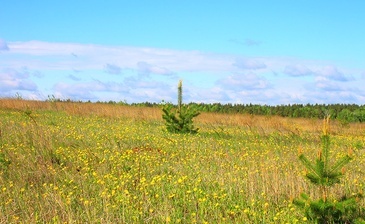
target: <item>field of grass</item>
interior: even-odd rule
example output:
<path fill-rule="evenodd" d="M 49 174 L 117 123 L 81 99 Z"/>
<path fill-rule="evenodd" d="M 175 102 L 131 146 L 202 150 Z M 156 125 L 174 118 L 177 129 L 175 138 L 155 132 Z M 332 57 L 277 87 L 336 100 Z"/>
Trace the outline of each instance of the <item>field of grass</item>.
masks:
<path fill-rule="evenodd" d="M 304 178 L 305 170 L 298 158 L 298 149 L 311 158 L 315 158 L 321 146 L 320 140 L 322 121 L 317 120 L 204 113 L 195 118 L 195 126 L 200 129 L 198 135 L 180 135 L 166 132 L 160 109 L 103 104 L 25 101 L 12 99 L 1 99 L 0 104 L 0 223 L 220 223 L 305 223 L 303 213 L 290 202 L 303 191 L 316 198 L 320 192 Z M 331 125 L 332 154 L 339 157 L 350 152 L 354 158 L 348 166 L 342 183 L 335 187 L 331 193 L 334 196 L 364 191 L 365 149 L 365 124 L 351 124 L 344 127 L 334 121 Z"/>

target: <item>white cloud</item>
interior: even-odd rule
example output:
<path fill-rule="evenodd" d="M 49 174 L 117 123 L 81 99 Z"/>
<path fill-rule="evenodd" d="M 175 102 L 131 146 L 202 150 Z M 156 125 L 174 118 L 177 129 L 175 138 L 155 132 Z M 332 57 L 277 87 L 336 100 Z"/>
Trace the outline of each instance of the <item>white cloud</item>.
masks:
<path fill-rule="evenodd" d="M 0 39 L 0 52 L 3 51 L 8 51 L 9 49 L 9 48 L 6 42 L 4 41 L 6 40 Z"/>
<path fill-rule="evenodd" d="M 104 85 L 101 83 L 97 82 L 93 81 L 95 82 L 84 82 L 73 84 L 66 83 L 62 82 L 56 84 L 53 88 L 55 92 L 55 96 L 58 98 L 62 99 L 87 100 L 97 100 L 97 99 L 93 92 L 97 91 L 101 91 L 105 89 Z"/>
<path fill-rule="evenodd" d="M 152 73 L 153 74 L 163 75 L 170 76 L 174 75 L 174 73 L 168 69 L 161 67 L 149 64 L 149 63 L 142 61 L 141 61 L 137 63 L 137 69 L 139 73 L 140 74 L 144 76 L 148 76 Z"/>
<path fill-rule="evenodd" d="M 74 75 L 71 74 L 67 77 L 70 78 L 72 80 L 76 81 L 80 81 L 82 80 L 78 77 Z"/>
<path fill-rule="evenodd" d="M 106 82 L 98 80 L 89 81 L 89 82 L 68 83 L 62 82 L 58 83 L 53 87 L 56 97 L 62 99 L 85 100 L 90 100 L 94 101 L 102 99 L 106 101 L 112 100 L 117 101 L 126 100 L 129 102 L 143 102 L 147 101 L 152 102 L 159 102 L 162 100 L 172 100 L 176 94 L 172 94 L 172 89 L 167 85 L 161 82 L 151 81 L 145 81 L 132 77 L 128 77 L 122 82 Z"/>
<path fill-rule="evenodd" d="M 160 72 L 167 73 L 167 71 L 209 71 L 213 72 L 222 71 L 229 71 L 232 67 L 232 56 L 212 54 L 196 51 L 181 51 L 164 49 L 137 47 L 106 46 L 96 45 L 89 45 L 69 43 L 54 43 L 35 41 L 27 42 L 10 42 L 9 45 L 11 50 L 10 52 L 14 57 L 6 59 L 10 65 L 21 67 L 25 66 L 32 69 L 38 70 L 47 69 L 56 70 L 71 69 L 82 70 L 103 68 L 106 64 L 113 65 L 117 65 L 121 68 L 134 69 L 138 69 L 138 63 L 143 62 L 148 63 L 155 72 Z M 29 57 L 19 57 L 26 54 Z"/>
<path fill-rule="evenodd" d="M 340 91 L 342 89 L 341 86 L 336 83 L 331 81 L 326 78 L 321 77 L 317 77 L 319 78 L 316 78 L 316 87 L 325 91 Z"/>
<path fill-rule="evenodd" d="M 312 99 L 312 103 L 323 103 L 327 104 L 336 103 L 342 103 L 346 104 L 346 103 L 350 104 L 354 103 L 363 104 L 364 100 L 365 100 L 364 93 L 365 92 L 359 91 L 344 90 L 334 91 L 322 91 L 321 89 L 311 92 L 306 92 L 305 95 L 307 99 Z"/>
<path fill-rule="evenodd" d="M 34 82 L 29 79 L 30 76 L 28 71 L 26 70 L 20 72 L 14 69 L 10 69 L 8 68 L 1 71 L 0 72 L 0 89 L 2 90 L 0 93 L 5 93 L 11 91 L 23 90 L 30 91 L 35 91 L 37 90 L 37 86 Z"/>
<path fill-rule="evenodd" d="M 237 59 L 235 63 L 233 63 L 233 65 L 241 69 L 250 69 L 252 70 L 263 69 L 267 67 L 266 64 L 258 59 L 254 59 L 242 58 L 241 59 Z"/>
<path fill-rule="evenodd" d="M 230 92 L 221 88 L 222 87 L 204 88 L 204 89 L 196 87 L 189 87 L 187 93 L 189 94 L 184 94 L 184 102 L 189 102 L 210 103 L 216 103 L 218 102 L 223 103 L 227 103 L 231 101 L 232 100 L 229 96 Z"/>
<path fill-rule="evenodd" d="M 222 79 L 218 80 L 217 84 L 220 86 L 224 87 L 226 89 L 244 91 L 242 90 L 263 89 L 268 88 L 270 87 L 269 83 L 265 78 L 261 77 L 254 73 L 247 73 L 243 74 L 236 74 L 230 75 Z"/>
<path fill-rule="evenodd" d="M 278 104 L 284 104 L 296 102 L 309 103 L 326 102 L 325 97 L 332 101 L 339 103 L 352 100 L 356 103 L 364 103 L 364 93 L 359 79 L 364 77 L 364 72 L 336 66 L 324 61 L 312 61 L 300 59 L 279 57 L 250 57 L 241 55 L 219 54 L 195 51 L 181 51 L 169 49 L 135 47 L 91 45 L 70 43 L 52 43 L 36 41 L 29 42 L 9 42 L 5 44 L 9 50 L 5 53 L 0 53 L 0 95 L 13 91 L 28 91 L 30 96 L 38 91 L 45 95 L 53 95 L 64 99 L 69 98 L 77 100 L 126 100 L 130 102 L 159 101 L 163 100 L 175 102 L 177 82 L 180 78 L 184 79 L 184 97 L 185 101 L 204 102 L 220 102 L 225 103 L 232 102 Z M 105 72 L 116 75 L 105 75 Z"/>
<path fill-rule="evenodd" d="M 122 69 L 118 66 L 113 64 L 109 64 L 107 63 L 104 67 L 104 71 L 109 74 L 121 74 Z"/>
<path fill-rule="evenodd" d="M 289 65 L 284 68 L 284 73 L 289 75 L 292 76 L 308 76 L 313 74 L 313 71 L 308 68 L 307 66 L 303 65 Z"/>
<path fill-rule="evenodd" d="M 352 80 L 353 78 L 349 76 L 344 74 L 344 73 L 339 71 L 336 67 L 332 66 L 326 66 L 322 68 L 316 73 L 320 76 L 323 76 L 329 79 L 330 80 L 338 81 L 342 82 L 346 82 Z"/>

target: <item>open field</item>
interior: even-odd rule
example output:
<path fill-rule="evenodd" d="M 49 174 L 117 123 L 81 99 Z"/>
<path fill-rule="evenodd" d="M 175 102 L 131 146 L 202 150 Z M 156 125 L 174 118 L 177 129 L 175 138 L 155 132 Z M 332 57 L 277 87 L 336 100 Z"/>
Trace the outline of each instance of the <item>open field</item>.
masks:
<path fill-rule="evenodd" d="M 302 213 L 290 202 L 304 191 L 316 198 L 318 191 L 304 179 L 305 170 L 298 158 L 298 150 L 302 150 L 309 158 L 315 158 L 321 146 L 320 140 L 322 120 L 204 113 L 195 118 L 195 126 L 200 129 L 198 135 L 180 135 L 166 132 L 160 109 L 103 104 L 25 101 L 12 99 L 1 99 L 0 107 L 0 223 L 35 223 L 39 222 L 54 223 L 305 223 Z M 365 149 L 365 124 L 356 123 L 344 127 L 334 121 L 331 125 L 332 154 L 338 157 L 351 152 L 354 158 L 346 168 L 344 181 L 333 189 L 332 196 L 364 191 Z"/>

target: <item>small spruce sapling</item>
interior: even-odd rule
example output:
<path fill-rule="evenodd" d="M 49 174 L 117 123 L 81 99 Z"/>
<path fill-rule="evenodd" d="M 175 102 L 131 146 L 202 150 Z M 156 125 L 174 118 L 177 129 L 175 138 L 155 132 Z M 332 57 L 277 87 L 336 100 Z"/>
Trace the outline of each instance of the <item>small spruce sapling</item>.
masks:
<path fill-rule="evenodd" d="M 318 187 L 322 197 L 316 200 L 312 200 L 307 194 L 302 193 L 299 199 L 296 199 L 292 202 L 304 210 L 306 218 L 317 223 L 352 223 L 356 221 L 363 221 L 364 212 L 362 208 L 358 207 L 357 200 L 362 197 L 360 193 L 349 197 L 345 196 L 335 199 L 329 198 L 329 191 L 331 187 L 340 182 L 340 179 L 343 175 L 343 167 L 350 162 L 352 158 L 348 155 L 346 155 L 333 164 L 330 160 L 330 147 L 329 124 L 330 116 L 328 116 L 324 119 L 323 128 L 323 133 L 321 137 L 322 149 L 319 151 L 317 159 L 312 163 L 304 154 L 300 154 L 299 158 L 309 172 L 305 176 L 310 182 Z"/>
<path fill-rule="evenodd" d="M 178 86 L 178 102 L 177 109 L 174 109 L 172 105 L 171 104 L 167 104 L 163 107 L 162 112 L 163 110 L 163 114 L 162 116 L 166 123 L 166 128 L 169 132 L 176 133 L 189 133 L 194 134 L 198 132 L 198 128 L 194 128 L 193 122 L 193 118 L 198 116 L 200 113 L 190 108 L 182 103 L 182 82 L 180 79 Z"/>

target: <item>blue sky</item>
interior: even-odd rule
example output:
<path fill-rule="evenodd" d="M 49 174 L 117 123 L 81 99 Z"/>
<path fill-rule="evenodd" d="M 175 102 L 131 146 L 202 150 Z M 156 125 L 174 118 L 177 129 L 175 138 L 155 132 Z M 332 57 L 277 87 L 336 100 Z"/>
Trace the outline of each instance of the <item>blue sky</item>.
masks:
<path fill-rule="evenodd" d="M 365 12 L 365 1 L 316 1 L 312 0 L 254 1 L 166 1 L 125 1 L 121 0 L 95 1 L 22 1 L 14 0 L 0 2 L 0 97 L 12 97 L 19 93 L 23 98 L 45 100 L 51 95 L 63 99 L 100 101 L 155 102 L 166 101 L 176 103 L 177 82 L 183 79 L 184 102 L 225 103 L 248 103 L 273 105 L 301 103 L 346 103 L 365 104 Z"/>

